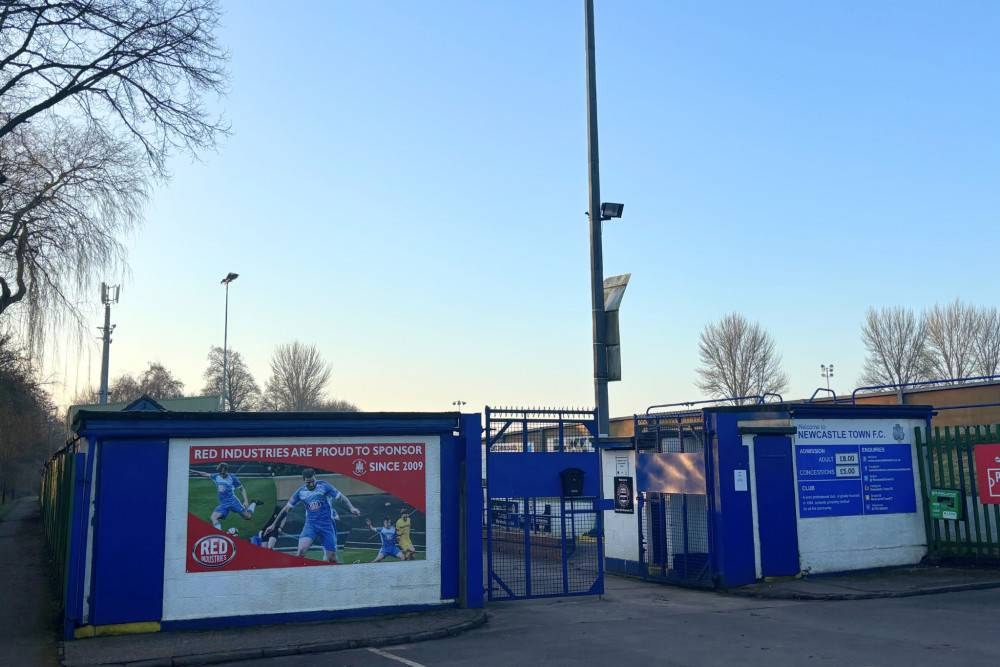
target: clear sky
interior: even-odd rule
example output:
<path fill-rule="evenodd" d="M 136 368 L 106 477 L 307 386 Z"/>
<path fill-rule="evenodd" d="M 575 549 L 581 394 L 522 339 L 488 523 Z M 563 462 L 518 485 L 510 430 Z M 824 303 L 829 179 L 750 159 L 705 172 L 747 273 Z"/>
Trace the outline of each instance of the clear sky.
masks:
<path fill-rule="evenodd" d="M 111 377 L 160 361 L 181 379 L 188 394 L 201 390 L 209 345 L 223 344 L 224 288 L 218 283 L 230 270 L 241 275 L 230 287 L 229 346 L 242 354 L 263 386 L 274 345 L 297 340 L 315 344 L 334 368 L 330 394 L 371 411 L 449 411 L 458 399 L 472 412 L 486 405 L 593 407 L 584 2 L 561 0 L 358 2 L 227 0 L 222 41 L 231 51 L 232 93 L 220 103 L 235 132 L 217 154 L 173 160 L 173 183 L 156 191 L 143 229 L 130 244 L 132 274 L 122 279 L 121 301 L 112 311 Z M 695 385 L 698 335 L 706 323 L 735 310 L 764 325 L 776 339 L 792 384 L 784 399 L 807 398 L 821 385 L 820 363 L 836 365 L 832 386 L 842 394 L 854 389 L 864 358 L 859 325 L 868 306 L 900 305 L 919 310 L 960 297 L 979 306 L 999 303 L 990 269 L 1000 204 L 1000 2 L 852 1 L 838 2 L 595 0 L 602 200 L 626 203 L 623 218 L 604 225 L 604 275 L 633 274 L 621 308 L 623 381 L 610 384 L 610 415 L 630 415 L 654 404 L 704 399 Z M 68 390 L 100 382 L 100 350 L 97 339 L 80 356 L 65 351 L 50 360 Z M 103 319 L 95 298 L 94 326 Z"/>

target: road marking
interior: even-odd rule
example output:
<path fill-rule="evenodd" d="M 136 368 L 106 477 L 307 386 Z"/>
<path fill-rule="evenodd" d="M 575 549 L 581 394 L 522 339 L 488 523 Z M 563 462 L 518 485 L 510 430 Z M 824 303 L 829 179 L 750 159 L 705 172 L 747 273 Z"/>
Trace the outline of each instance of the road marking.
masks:
<path fill-rule="evenodd" d="M 411 667 L 425 667 L 424 665 L 381 650 L 374 648 L 368 648 L 369 651 L 384 657 L 395 660 Z"/>

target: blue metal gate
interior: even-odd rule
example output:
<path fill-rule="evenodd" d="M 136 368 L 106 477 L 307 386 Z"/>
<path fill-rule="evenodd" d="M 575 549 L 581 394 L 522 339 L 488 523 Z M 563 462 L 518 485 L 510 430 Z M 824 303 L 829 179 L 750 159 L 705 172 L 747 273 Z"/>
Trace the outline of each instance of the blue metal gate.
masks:
<path fill-rule="evenodd" d="M 710 485 L 706 484 L 706 446 L 703 412 L 697 410 L 665 414 L 647 414 L 635 418 L 636 471 L 640 565 L 643 577 L 687 586 L 710 587 L 714 585 L 714 573 L 712 569 L 709 506 Z"/>
<path fill-rule="evenodd" d="M 487 537 L 488 599 L 493 600 L 595 594 L 603 594 L 603 520 L 601 510 L 599 451 L 595 445 L 596 416 L 594 411 L 545 409 L 493 409 L 485 407 L 486 495 L 484 529 Z M 571 488 L 563 486 L 564 476 Z"/>

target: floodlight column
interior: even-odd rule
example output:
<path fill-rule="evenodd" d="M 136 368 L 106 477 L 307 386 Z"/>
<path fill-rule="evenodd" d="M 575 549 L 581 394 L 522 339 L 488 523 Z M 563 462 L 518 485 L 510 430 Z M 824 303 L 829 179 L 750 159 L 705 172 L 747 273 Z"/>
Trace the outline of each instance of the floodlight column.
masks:
<path fill-rule="evenodd" d="M 221 411 L 227 411 L 226 394 L 227 364 L 227 348 L 228 326 L 228 299 L 229 281 L 227 280 L 225 284 L 226 288 L 225 299 L 224 337 L 223 367 L 222 376 L 221 402 L 222 401 Z"/>
<path fill-rule="evenodd" d="M 585 0 L 586 22 L 588 135 L 590 212 L 589 216 L 591 247 L 592 316 L 595 399 L 598 417 L 598 436 L 603 437 L 609 435 L 609 419 L 607 373 L 606 334 L 603 281 L 603 255 L 601 226 L 598 135 L 596 77 L 596 52 L 594 32 L 594 9 L 593 0 Z"/>

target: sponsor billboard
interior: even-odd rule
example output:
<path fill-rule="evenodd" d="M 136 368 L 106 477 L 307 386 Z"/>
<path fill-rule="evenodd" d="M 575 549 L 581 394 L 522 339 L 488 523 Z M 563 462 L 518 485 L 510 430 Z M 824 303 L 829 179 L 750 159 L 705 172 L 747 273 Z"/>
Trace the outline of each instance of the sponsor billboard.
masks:
<path fill-rule="evenodd" d="M 321 566 L 396 561 L 423 560 L 426 556 L 426 442 L 417 441 L 354 443 L 342 444 L 190 445 L 188 456 L 187 572 Z"/>

